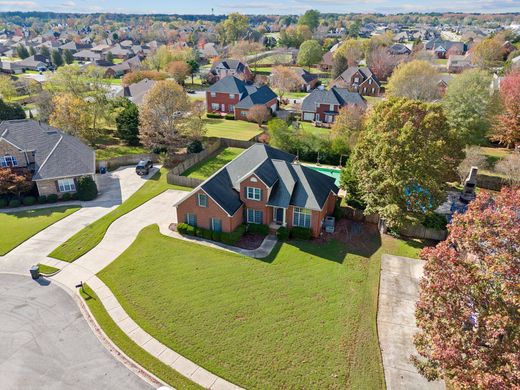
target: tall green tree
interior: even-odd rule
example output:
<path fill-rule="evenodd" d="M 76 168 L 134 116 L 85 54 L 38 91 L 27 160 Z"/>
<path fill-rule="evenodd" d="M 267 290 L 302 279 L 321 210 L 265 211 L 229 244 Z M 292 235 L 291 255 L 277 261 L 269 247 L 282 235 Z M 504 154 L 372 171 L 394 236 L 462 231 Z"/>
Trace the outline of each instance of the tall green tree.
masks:
<path fill-rule="evenodd" d="M 369 116 L 365 129 L 361 134 L 352 157 L 354 170 L 358 180 L 363 202 L 367 204 L 366 213 L 378 213 L 389 225 L 399 227 L 410 216 L 422 217 L 426 212 L 436 209 L 445 198 L 446 181 L 456 176 L 455 171 L 463 156 L 461 145 L 455 132 L 451 130 L 440 104 L 426 103 L 404 99 L 391 98 L 376 105 Z"/>
<path fill-rule="evenodd" d="M 399 97 L 403 97 L 411 99 L 426 101 L 432 101 L 438 99 L 440 95 L 438 84 L 437 70 L 429 62 L 418 60 L 402 63 L 397 66 L 389 80 L 386 90 L 388 96 Z"/>
<path fill-rule="evenodd" d="M 249 19 L 248 17 L 237 12 L 229 14 L 226 20 L 222 22 L 222 26 L 224 31 L 225 37 L 226 42 L 233 43 L 244 37 L 246 35 L 249 24 Z"/>
<path fill-rule="evenodd" d="M 15 103 L 11 104 L 6 103 L 0 99 L 0 120 L 26 119 L 26 115 L 24 110 L 20 105 Z"/>
<path fill-rule="evenodd" d="M 24 59 L 30 56 L 28 49 L 24 45 L 20 44 L 19 44 L 16 49 L 17 54 L 19 58 Z"/>
<path fill-rule="evenodd" d="M 298 19 L 298 24 L 308 26 L 312 31 L 316 29 L 319 25 L 320 13 L 318 10 L 308 10 Z"/>
<path fill-rule="evenodd" d="M 51 59 L 52 57 L 52 62 L 55 66 L 57 68 L 63 65 L 64 63 L 63 57 L 62 56 L 58 50 L 53 50 L 52 52 Z"/>
<path fill-rule="evenodd" d="M 487 72 L 475 69 L 463 72 L 452 80 L 443 99 L 443 106 L 449 122 L 453 129 L 458 131 L 466 144 L 481 144 L 485 142 L 491 125 L 491 116 L 493 109 L 494 96 L 489 92 L 489 87 L 491 80 L 491 76 Z"/>
<path fill-rule="evenodd" d="M 66 64 L 71 64 L 74 62 L 74 58 L 72 53 L 69 49 L 65 49 L 63 53 L 63 57 Z"/>
<path fill-rule="evenodd" d="M 106 56 L 106 60 L 111 63 L 113 63 L 115 57 L 114 56 L 112 52 L 110 51 L 109 51 Z"/>
<path fill-rule="evenodd" d="M 321 61 L 323 54 L 322 48 L 318 41 L 314 40 L 310 40 L 303 42 L 298 53 L 297 61 L 299 65 L 306 66 L 310 68 L 311 66 L 316 64 Z"/>
<path fill-rule="evenodd" d="M 125 98 L 124 109 L 117 115 L 116 120 L 117 134 L 119 138 L 123 140 L 128 144 L 134 146 L 139 145 L 139 111 L 137 105 Z"/>
<path fill-rule="evenodd" d="M 49 49 L 46 45 L 40 47 L 39 52 L 40 55 L 44 56 L 49 59 L 51 58 L 51 54 Z"/>
<path fill-rule="evenodd" d="M 189 67 L 192 84 L 194 84 L 194 75 L 199 71 L 200 67 L 199 63 L 195 60 L 193 59 L 191 59 L 187 61 L 187 63 Z"/>

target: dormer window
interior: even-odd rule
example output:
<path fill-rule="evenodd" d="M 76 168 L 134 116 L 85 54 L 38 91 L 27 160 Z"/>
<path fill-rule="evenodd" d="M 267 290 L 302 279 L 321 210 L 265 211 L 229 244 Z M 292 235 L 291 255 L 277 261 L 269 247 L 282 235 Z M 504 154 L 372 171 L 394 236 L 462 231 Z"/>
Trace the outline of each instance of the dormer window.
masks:
<path fill-rule="evenodd" d="M 14 167 L 18 166 L 18 163 L 16 157 L 10 155 L 6 155 L 2 157 L 0 157 L 0 167 Z"/>
<path fill-rule="evenodd" d="M 236 98 L 235 97 L 235 94 L 229 94 L 229 98 L 232 99 Z"/>
<path fill-rule="evenodd" d="M 262 192 L 260 188 L 252 187 L 247 187 L 246 194 L 247 199 L 259 201 L 261 200 L 261 192 Z"/>
<path fill-rule="evenodd" d="M 211 92 L 210 94 L 212 98 L 215 98 L 216 97 L 216 93 L 215 92 Z"/>

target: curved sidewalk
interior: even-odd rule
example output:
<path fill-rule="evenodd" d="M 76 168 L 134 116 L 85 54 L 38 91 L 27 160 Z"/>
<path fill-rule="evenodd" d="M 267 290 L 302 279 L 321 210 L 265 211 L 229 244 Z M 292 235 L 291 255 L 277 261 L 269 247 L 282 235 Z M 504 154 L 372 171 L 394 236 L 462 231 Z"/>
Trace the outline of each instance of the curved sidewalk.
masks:
<path fill-rule="evenodd" d="M 144 349 L 153 356 L 204 388 L 219 390 L 235 390 L 241 388 L 215 375 L 170 349 L 147 333 L 132 320 L 120 304 L 112 292 L 96 275 L 100 271 L 107 266 L 129 247 L 143 228 L 155 223 L 159 225 L 161 231 L 165 231 L 171 222 L 176 220 L 174 204 L 185 195 L 185 191 L 168 190 L 121 217 L 113 222 L 107 231 L 103 239 L 97 246 L 74 262 L 66 264 L 60 272 L 50 278 L 72 289 L 80 282 L 86 282 L 96 294 L 111 317 L 125 334 L 138 345 Z"/>

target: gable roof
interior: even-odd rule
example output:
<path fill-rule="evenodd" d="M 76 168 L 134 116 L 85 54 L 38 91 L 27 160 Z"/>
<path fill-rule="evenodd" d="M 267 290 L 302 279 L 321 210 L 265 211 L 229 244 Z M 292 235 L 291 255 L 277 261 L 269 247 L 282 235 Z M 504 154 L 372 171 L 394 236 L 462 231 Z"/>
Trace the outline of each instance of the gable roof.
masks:
<path fill-rule="evenodd" d="M 225 59 L 214 64 L 211 69 L 212 72 L 215 73 L 217 68 L 222 68 L 232 70 L 234 70 L 240 73 L 245 71 L 246 65 L 242 62 L 238 60 L 234 59 Z"/>
<path fill-rule="evenodd" d="M 317 210 L 322 210 L 330 192 L 337 193 L 338 189 L 334 183 L 334 179 L 317 171 L 294 162 L 296 156 L 260 143 L 253 145 L 223 167 L 184 198 L 179 203 L 195 192 L 201 189 L 207 193 L 228 215 L 234 215 L 242 205 L 240 198 L 240 183 L 251 175 L 255 175 L 271 190 L 267 205 L 286 208 L 290 205 Z"/>
<path fill-rule="evenodd" d="M 4 121 L 0 122 L 0 140 L 4 139 L 22 151 L 35 152 L 34 157 L 35 161 L 34 168 L 33 180 L 40 180 L 64 177 L 87 175 L 95 173 L 95 154 L 93 150 L 77 138 L 64 133 L 53 127 L 37 121 L 24 119 Z"/>
<path fill-rule="evenodd" d="M 118 97 L 127 97 L 133 102 L 138 105 L 142 103 L 147 92 L 155 85 L 156 81 L 149 79 L 144 79 L 136 83 L 126 86 L 115 95 Z"/>
<path fill-rule="evenodd" d="M 366 101 L 358 92 L 351 92 L 345 88 L 334 87 L 329 90 L 325 90 L 315 89 L 303 99 L 302 106 L 302 111 L 315 112 L 317 105 L 322 104 L 329 104 L 343 106 L 351 104 L 363 107 L 366 107 Z"/>
<path fill-rule="evenodd" d="M 211 93 L 240 94 L 240 101 L 236 104 L 236 108 L 247 109 L 257 104 L 264 104 L 278 97 L 267 85 L 264 85 L 259 87 L 252 85 L 248 85 L 243 81 L 234 76 L 226 76 L 211 86 L 208 90 Z"/>
<path fill-rule="evenodd" d="M 367 79 L 372 78 L 379 86 L 380 84 L 378 79 L 368 67 L 358 67 L 354 66 L 348 68 L 339 76 L 334 80 L 334 82 L 343 80 L 349 83 L 356 72 L 358 72 L 362 76 L 363 80 L 360 80 L 359 85 L 363 81 Z"/>

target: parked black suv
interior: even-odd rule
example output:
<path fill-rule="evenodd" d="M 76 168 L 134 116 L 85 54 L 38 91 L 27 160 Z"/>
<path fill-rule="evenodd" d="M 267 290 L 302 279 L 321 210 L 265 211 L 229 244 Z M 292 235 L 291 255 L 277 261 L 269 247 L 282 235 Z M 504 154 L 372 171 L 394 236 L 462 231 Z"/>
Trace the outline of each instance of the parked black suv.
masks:
<path fill-rule="evenodd" d="M 142 160 L 137 164 L 136 169 L 136 173 L 140 176 L 147 175 L 149 172 L 152 167 L 153 169 L 153 162 L 149 159 L 145 159 L 147 160 Z"/>

